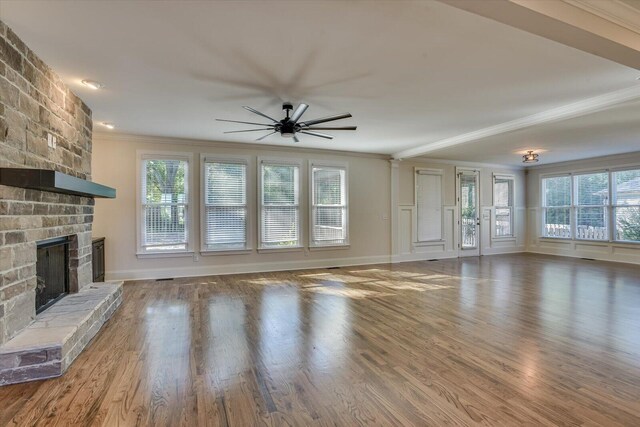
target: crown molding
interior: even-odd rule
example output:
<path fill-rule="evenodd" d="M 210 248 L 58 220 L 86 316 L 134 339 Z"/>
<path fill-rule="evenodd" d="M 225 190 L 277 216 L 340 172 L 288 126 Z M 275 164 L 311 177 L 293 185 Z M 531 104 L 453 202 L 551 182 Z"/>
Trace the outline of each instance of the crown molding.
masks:
<path fill-rule="evenodd" d="M 525 170 L 527 166 L 521 165 L 497 164 L 491 163 L 473 162 L 434 158 L 422 156 L 405 159 L 408 162 L 431 164 L 440 164 L 464 167 L 487 168 L 512 171 L 516 172 Z"/>
<path fill-rule="evenodd" d="M 395 159 L 403 159 L 420 156 L 437 150 L 468 143 L 482 139 L 515 131 L 530 127 L 569 119 L 582 116 L 600 111 L 622 103 L 640 99 L 640 84 L 631 87 L 586 99 L 507 122 L 425 144 L 395 153 L 391 156 Z"/>
<path fill-rule="evenodd" d="M 219 141 L 148 135 L 132 134 L 123 132 L 103 131 L 95 131 L 93 134 L 93 140 L 112 142 L 117 142 L 147 144 L 171 144 L 204 147 L 211 149 L 217 148 L 222 149 L 244 150 L 254 152 L 257 150 L 263 151 L 286 152 L 327 155 L 345 156 L 388 160 L 392 157 L 387 154 L 347 151 L 327 149 L 321 149 L 287 146 Z"/>
<path fill-rule="evenodd" d="M 624 167 L 637 167 L 640 163 L 640 151 L 636 151 L 625 153 L 608 155 L 608 156 L 591 157 L 565 161 L 546 163 L 540 165 L 530 166 L 525 169 L 528 171 L 538 171 L 548 169 L 552 169 L 560 167 L 569 167 L 573 168 L 588 164 L 594 161 L 605 162 L 609 162 L 613 164 L 615 168 Z"/>
<path fill-rule="evenodd" d="M 599 17 L 636 33 L 640 35 L 640 3 L 638 3 L 638 7 L 634 7 L 630 4 L 619 0 L 610 0 L 606 1 L 598 0 L 563 0 L 564 2 L 588 12 Z"/>

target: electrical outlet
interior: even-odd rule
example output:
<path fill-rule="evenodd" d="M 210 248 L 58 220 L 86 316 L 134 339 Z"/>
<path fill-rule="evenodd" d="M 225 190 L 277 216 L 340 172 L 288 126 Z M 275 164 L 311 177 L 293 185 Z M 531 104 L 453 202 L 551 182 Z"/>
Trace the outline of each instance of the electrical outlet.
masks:
<path fill-rule="evenodd" d="M 195 262 L 199 262 L 200 258 L 200 256 L 199 255 L 194 253 L 193 257 L 193 261 Z"/>

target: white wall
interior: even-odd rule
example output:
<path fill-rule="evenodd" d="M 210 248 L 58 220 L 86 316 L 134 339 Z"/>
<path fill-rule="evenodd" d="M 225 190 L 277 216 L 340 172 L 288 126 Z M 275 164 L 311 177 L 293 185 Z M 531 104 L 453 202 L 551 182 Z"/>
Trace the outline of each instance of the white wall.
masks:
<path fill-rule="evenodd" d="M 480 178 L 480 202 L 481 208 L 480 249 L 481 255 L 518 252 L 524 252 L 526 237 L 525 177 L 523 169 L 511 169 L 499 166 L 475 165 L 463 162 L 448 162 L 426 159 L 410 159 L 398 163 L 397 178 L 397 220 L 394 225 L 396 241 L 394 246 L 393 261 L 400 261 L 458 257 L 458 211 L 456 203 L 456 168 L 460 167 L 479 170 Z M 444 221 L 442 242 L 416 243 L 415 222 L 416 209 L 415 192 L 415 168 L 422 168 L 442 170 L 443 178 L 443 209 Z M 515 180 L 514 221 L 514 238 L 493 238 L 492 225 L 494 221 L 493 194 L 493 174 L 513 175 Z"/>
<path fill-rule="evenodd" d="M 528 230 L 527 251 L 531 252 L 576 257 L 580 257 L 640 264 L 640 244 L 604 242 L 595 242 L 580 240 L 541 238 L 542 219 L 540 185 L 542 176 L 546 174 L 552 174 L 591 171 L 601 171 L 609 169 L 629 168 L 640 168 L 640 152 L 622 155 L 612 156 L 534 167 L 528 169 L 527 180 L 527 200 L 528 214 L 527 226 Z"/>
<path fill-rule="evenodd" d="M 96 199 L 93 230 L 93 236 L 106 236 L 106 275 L 108 279 L 178 277 L 241 272 L 264 271 L 390 262 L 390 163 L 384 156 L 289 148 L 234 144 L 98 133 L 93 136 L 93 180 L 117 189 L 117 199 Z M 350 247 L 343 249 L 328 249 L 281 253 L 259 253 L 254 249 L 250 254 L 199 256 L 200 243 L 198 227 L 193 234 L 196 256 L 158 259 L 139 259 L 136 255 L 136 174 L 137 150 L 189 152 L 194 154 L 194 183 L 200 182 L 199 154 L 231 154 L 251 156 L 253 172 L 253 186 L 255 182 L 256 157 L 261 156 L 303 159 L 301 174 L 301 210 L 303 241 L 307 247 L 308 199 L 308 181 L 307 164 L 309 159 L 349 162 L 349 217 Z M 195 225 L 199 224 L 200 200 L 199 185 L 194 185 L 193 194 Z M 251 224 L 256 227 L 255 217 Z"/>

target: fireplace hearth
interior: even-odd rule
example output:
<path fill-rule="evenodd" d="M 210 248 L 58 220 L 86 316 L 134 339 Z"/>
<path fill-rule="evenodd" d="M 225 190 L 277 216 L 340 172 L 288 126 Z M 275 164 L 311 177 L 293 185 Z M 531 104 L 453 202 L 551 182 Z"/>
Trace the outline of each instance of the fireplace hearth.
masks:
<path fill-rule="evenodd" d="M 39 313 L 45 310 L 69 293 L 69 247 L 71 239 L 67 237 L 62 237 L 42 241 L 37 243 L 37 254 L 36 269 L 37 279 L 35 305 L 36 313 Z"/>

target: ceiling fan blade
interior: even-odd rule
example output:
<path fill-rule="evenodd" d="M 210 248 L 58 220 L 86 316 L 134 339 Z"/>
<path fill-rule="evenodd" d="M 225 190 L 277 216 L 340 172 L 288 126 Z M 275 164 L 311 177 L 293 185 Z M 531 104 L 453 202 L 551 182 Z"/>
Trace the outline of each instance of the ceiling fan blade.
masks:
<path fill-rule="evenodd" d="M 247 106 L 243 106 L 243 108 L 255 114 L 259 115 L 272 121 L 275 123 L 279 123 L 278 121 L 252 108 Z"/>
<path fill-rule="evenodd" d="M 250 132 L 258 131 L 273 130 L 273 128 L 258 128 L 260 129 L 242 130 L 230 131 L 222 132 L 225 134 L 233 133 Z"/>
<path fill-rule="evenodd" d="M 308 104 L 300 103 L 290 118 L 290 121 L 294 123 L 298 123 L 297 122 L 308 108 Z"/>
<path fill-rule="evenodd" d="M 302 122 L 299 124 L 305 126 L 309 127 L 314 125 L 315 124 L 323 123 L 352 117 L 353 116 L 349 113 L 342 113 L 344 114 L 340 114 L 323 118 Z"/>
<path fill-rule="evenodd" d="M 304 130 L 300 130 L 299 132 L 301 133 L 319 137 L 327 139 L 333 139 L 333 136 L 327 134 L 316 132 L 312 132 Z"/>
<path fill-rule="evenodd" d="M 294 142 L 298 143 L 299 142 L 301 141 L 297 138 L 298 137 L 294 135 L 293 138 Z"/>
<path fill-rule="evenodd" d="M 229 122 L 238 123 L 254 125 L 267 126 L 272 126 L 272 124 L 257 123 L 253 122 L 239 121 L 235 120 L 219 119 L 217 118 L 214 120 L 224 122 Z"/>
<path fill-rule="evenodd" d="M 256 140 L 256 141 L 260 141 L 275 133 L 277 133 L 277 131 L 275 131 L 270 133 L 269 133 L 257 139 Z"/>
<path fill-rule="evenodd" d="M 303 129 L 305 130 L 356 130 L 358 126 L 347 126 L 343 127 L 307 127 Z"/>

